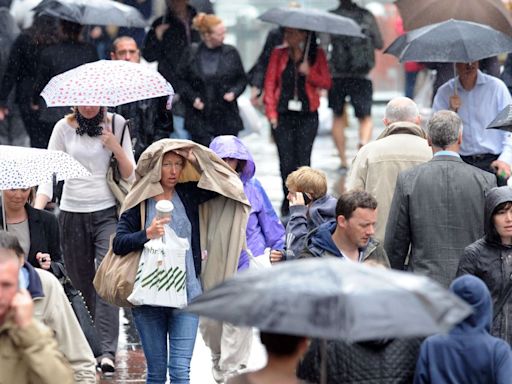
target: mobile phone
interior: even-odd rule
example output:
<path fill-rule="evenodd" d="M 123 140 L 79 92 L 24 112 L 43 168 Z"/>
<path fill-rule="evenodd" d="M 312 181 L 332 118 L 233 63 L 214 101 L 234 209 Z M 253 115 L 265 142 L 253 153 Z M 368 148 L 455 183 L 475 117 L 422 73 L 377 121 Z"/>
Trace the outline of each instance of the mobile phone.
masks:
<path fill-rule="evenodd" d="M 307 205 L 312 201 L 312 200 L 310 196 L 306 193 L 305 192 L 301 192 L 302 195 L 306 206 Z"/>

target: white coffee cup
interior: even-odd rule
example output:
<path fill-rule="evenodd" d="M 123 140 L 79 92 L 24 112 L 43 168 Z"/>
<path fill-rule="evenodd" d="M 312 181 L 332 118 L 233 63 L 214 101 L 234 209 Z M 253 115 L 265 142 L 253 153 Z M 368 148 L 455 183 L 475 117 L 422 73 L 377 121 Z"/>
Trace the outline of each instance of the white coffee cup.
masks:
<path fill-rule="evenodd" d="M 167 200 L 161 200 L 156 203 L 157 218 L 161 219 L 162 218 L 170 218 L 172 210 L 174 209 L 174 207 L 171 201 Z"/>

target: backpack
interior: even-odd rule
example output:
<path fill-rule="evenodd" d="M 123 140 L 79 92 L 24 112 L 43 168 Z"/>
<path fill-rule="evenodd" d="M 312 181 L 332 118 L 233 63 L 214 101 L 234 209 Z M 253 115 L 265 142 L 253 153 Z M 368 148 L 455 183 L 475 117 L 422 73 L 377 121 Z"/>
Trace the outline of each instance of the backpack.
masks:
<path fill-rule="evenodd" d="M 370 26 L 367 24 L 364 12 L 359 12 L 349 15 L 357 24 L 361 26 L 362 31 L 366 38 L 361 38 L 357 37 L 332 35 L 331 40 L 332 48 L 330 61 L 333 74 L 367 74 L 375 65 L 375 59 L 374 48 L 370 33 Z"/>

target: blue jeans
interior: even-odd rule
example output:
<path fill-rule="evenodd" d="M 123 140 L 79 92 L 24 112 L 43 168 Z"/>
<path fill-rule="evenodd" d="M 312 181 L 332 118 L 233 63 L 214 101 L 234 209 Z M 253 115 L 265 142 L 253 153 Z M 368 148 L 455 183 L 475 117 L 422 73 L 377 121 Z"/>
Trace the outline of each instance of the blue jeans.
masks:
<path fill-rule="evenodd" d="M 180 312 L 175 308 L 147 306 L 143 305 L 132 309 L 135 325 L 140 336 L 147 363 L 147 384 L 166 384 L 167 370 L 168 366 L 171 384 L 189 384 L 190 365 L 198 326 L 198 316 L 188 313 Z M 169 352 L 167 345 L 169 340 Z"/>

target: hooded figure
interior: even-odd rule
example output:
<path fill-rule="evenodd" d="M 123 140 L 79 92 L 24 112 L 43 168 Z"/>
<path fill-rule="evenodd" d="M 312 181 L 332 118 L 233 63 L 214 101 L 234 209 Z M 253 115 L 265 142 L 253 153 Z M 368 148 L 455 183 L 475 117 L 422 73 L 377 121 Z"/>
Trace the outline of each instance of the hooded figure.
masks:
<path fill-rule="evenodd" d="M 512 357 L 510 349 L 506 342 L 490 335 L 489 333 L 492 317 L 492 303 L 489 291 L 481 280 L 473 276 L 463 276 L 454 280 L 449 289 L 473 307 L 473 313 L 455 327 L 447 334 L 434 335 L 426 339 L 421 346 L 420 353 L 416 368 L 414 384 L 432 383 L 439 384 L 455 384 L 459 383 L 470 384 L 490 383 L 501 384 L 510 383 L 512 376 Z"/>
<path fill-rule="evenodd" d="M 247 225 L 246 233 L 247 239 L 247 247 L 255 257 L 264 254 L 265 248 L 280 249 L 284 246 L 284 240 L 285 230 L 273 208 L 267 195 L 260 183 L 254 176 L 255 172 L 255 166 L 253 158 L 245 144 L 237 137 L 230 135 L 223 135 L 215 138 L 210 145 L 210 149 L 223 159 L 237 159 L 236 171 L 239 175 L 244 187 L 244 191 L 251 205 L 251 209 Z M 249 266 L 249 257 L 246 251 L 242 251 L 239 261 L 238 268 L 239 271 L 245 269 Z"/>
<path fill-rule="evenodd" d="M 512 275 L 512 245 L 507 243 L 499 233 L 495 223 L 496 218 L 500 213 L 504 215 L 512 208 L 512 189 L 507 186 L 494 188 L 486 195 L 485 210 L 484 237 L 466 247 L 458 267 L 457 276 L 468 274 L 474 275 L 482 279 L 489 289 L 494 305 L 500 300 Z M 511 304 L 505 304 L 499 311 L 492 324 L 491 334 L 512 343 L 512 308 Z M 512 214 L 508 216 L 508 225 L 512 227 Z"/>

